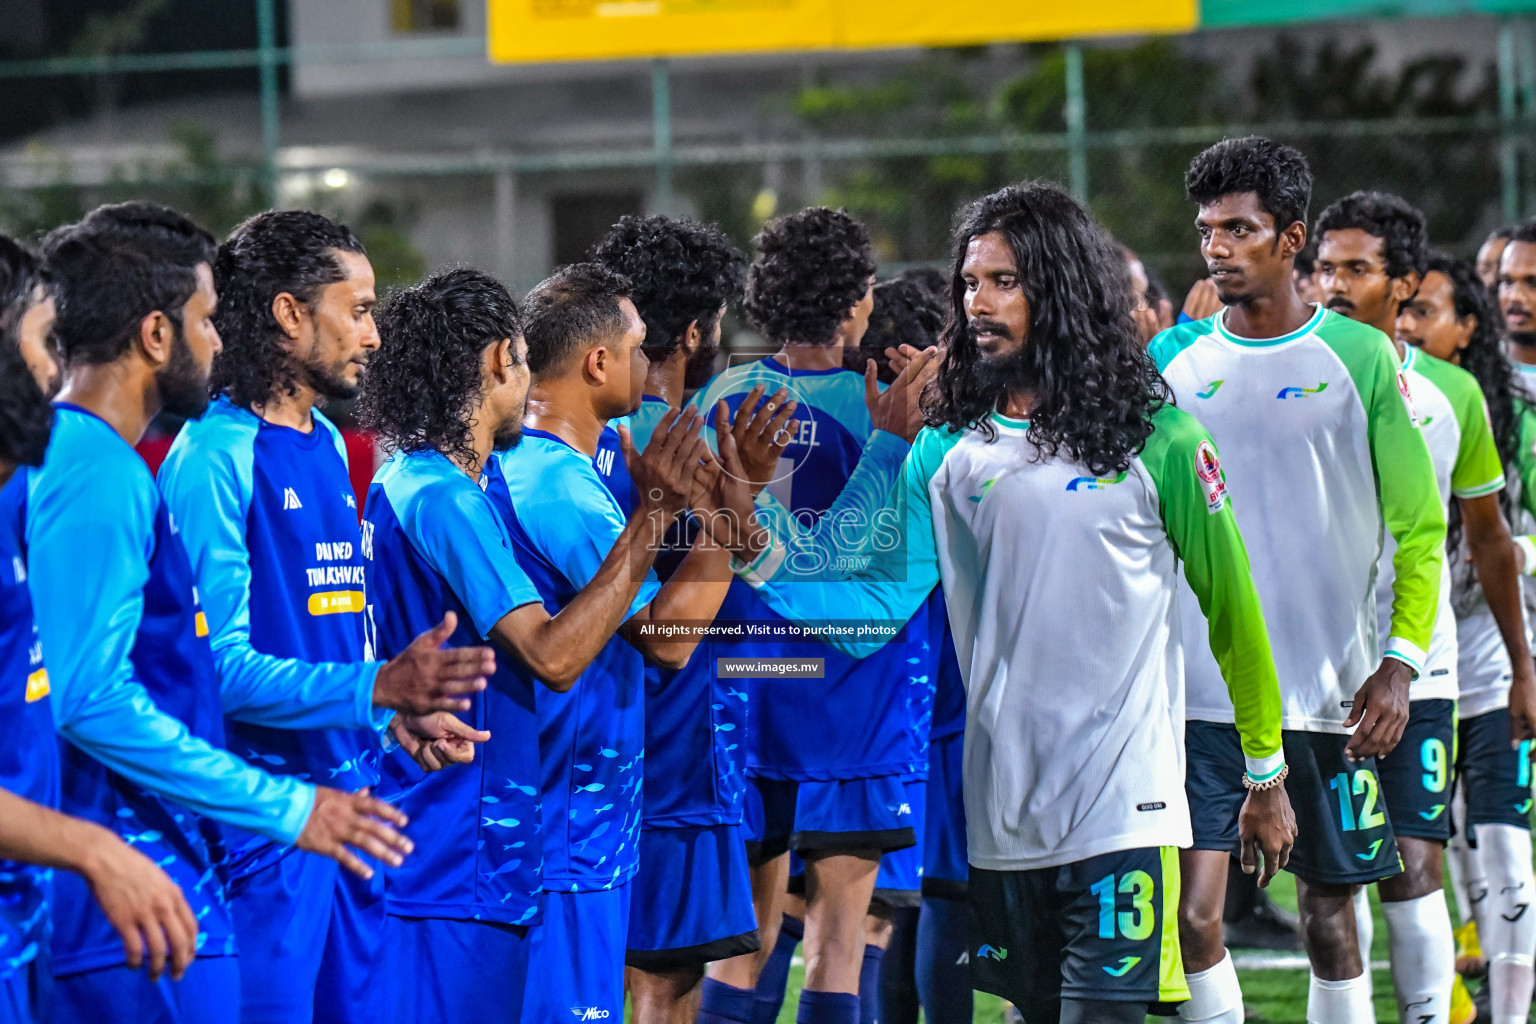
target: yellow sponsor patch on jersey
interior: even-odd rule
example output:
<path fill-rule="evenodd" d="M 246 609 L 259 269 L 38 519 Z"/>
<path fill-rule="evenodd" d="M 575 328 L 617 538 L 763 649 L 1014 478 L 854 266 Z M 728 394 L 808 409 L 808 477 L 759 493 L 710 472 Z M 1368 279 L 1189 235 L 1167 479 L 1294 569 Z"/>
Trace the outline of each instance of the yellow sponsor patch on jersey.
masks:
<path fill-rule="evenodd" d="M 195 625 L 195 635 L 198 637 L 206 637 L 209 633 L 209 629 L 205 613 L 199 610 L 195 615 L 194 623 Z"/>
<path fill-rule="evenodd" d="M 50 691 L 50 686 L 48 674 L 46 668 L 41 668 L 27 676 L 26 681 L 25 702 L 30 703 L 35 702 L 49 695 Z"/>
<path fill-rule="evenodd" d="M 364 610 L 365 602 L 364 592 L 359 591 L 332 591 L 311 594 L 308 600 L 308 612 L 313 616 L 343 613 L 360 613 Z"/>

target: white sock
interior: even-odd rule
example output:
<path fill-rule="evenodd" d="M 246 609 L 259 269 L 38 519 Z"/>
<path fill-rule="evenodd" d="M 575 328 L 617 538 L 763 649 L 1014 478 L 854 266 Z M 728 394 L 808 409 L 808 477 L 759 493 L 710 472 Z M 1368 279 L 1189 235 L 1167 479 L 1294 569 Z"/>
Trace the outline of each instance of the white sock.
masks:
<path fill-rule="evenodd" d="M 1448 1020 L 1450 998 L 1454 977 L 1454 941 L 1449 913 L 1443 892 L 1438 890 L 1416 899 L 1382 903 L 1382 911 L 1388 930 L 1393 982 L 1401 1020 L 1409 1024 L 1425 1021 L 1443 1022 Z"/>
<path fill-rule="evenodd" d="M 1448 846 L 1447 862 L 1452 882 L 1452 891 L 1456 902 L 1458 919 L 1462 925 L 1475 920 L 1482 909 L 1481 902 L 1487 891 L 1486 880 L 1476 851 L 1467 844 L 1468 834 L 1465 822 L 1464 787 L 1459 786 L 1451 807 L 1456 832 Z"/>
<path fill-rule="evenodd" d="M 1368 887 L 1363 885 L 1356 888 L 1353 897 L 1358 942 L 1363 970 L 1364 983 L 1368 999 L 1372 991 L 1373 979 L 1371 968 L 1371 951 L 1374 935 L 1374 921 L 1370 908 Z"/>
<path fill-rule="evenodd" d="M 1526 1019 L 1532 992 L 1532 964 L 1536 949 L 1536 909 L 1530 905 L 1536 901 L 1536 880 L 1533 876 L 1531 834 L 1523 827 L 1486 823 L 1477 827 L 1478 856 L 1487 878 L 1488 890 L 1484 913 L 1478 918 L 1481 945 L 1490 965 L 1491 1008 L 1495 1022 Z"/>
<path fill-rule="evenodd" d="M 1306 1017 L 1308 1024 L 1376 1024 L 1369 987 L 1369 970 L 1359 977 L 1343 981 L 1324 981 L 1312 975 L 1310 979 Z"/>
<path fill-rule="evenodd" d="M 1230 953 L 1224 950 L 1223 960 L 1203 972 L 1185 973 L 1191 999 L 1178 1006 L 1178 1016 L 1185 1021 L 1206 1024 L 1243 1024 L 1244 1016 L 1241 988 Z"/>

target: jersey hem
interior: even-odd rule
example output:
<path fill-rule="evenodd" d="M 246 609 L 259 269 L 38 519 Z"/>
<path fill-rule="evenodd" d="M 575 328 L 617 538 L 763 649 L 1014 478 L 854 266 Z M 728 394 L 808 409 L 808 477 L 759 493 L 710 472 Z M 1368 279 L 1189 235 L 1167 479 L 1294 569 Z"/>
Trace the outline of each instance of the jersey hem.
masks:
<path fill-rule="evenodd" d="M 597 892 L 613 890 L 631 882 L 638 869 L 637 863 L 617 876 L 601 879 L 577 876 L 559 876 L 544 874 L 541 880 L 541 890 L 546 893 Z"/>
<path fill-rule="evenodd" d="M 56 978 L 126 965 L 123 949 L 120 943 L 62 956 L 54 955 L 51 962 L 51 974 Z M 204 948 L 197 950 L 196 959 L 208 959 L 237 956 L 233 935 L 228 935 L 221 948 L 206 951 L 214 946 L 213 942 L 204 942 Z"/>
<path fill-rule="evenodd" d="M 641 830 L 669 830 L 691 828 L 709 828 L 719 826 L 741 826 L 744 822 L 744 816 L 740 809 L 733 812 L 707 812 L 662 816 L 652 819 L 642 818 L 640 825 Z"/>
<path fill-rule="evenodd" d="M 1019 857 L 991 857 L 977 856 L 974 852 L 974 840 L 971 845 L 973 851 L 968 859 L 972 867 L 993 871 L 1028 871 L 1065 866 L 1105 854 L 1157 847 L 1191 848 L 1193 842 L 1191 828 L 1185 823 L 1181 828 L 1122 834 L 1082 846 L 1053 852 L 1037 858 Z"/>
<path fill-rule="evenodd" d="M 540 909 L 537 903 L 527 900 L 510 908 L 507 904 L 454 903 L 450 904 L 389 899 L 386 895 L 385 912 L 391 916 L 443 920 L 489 921 L 494 923 L 526 926 L 539 923 Z M 527 915 L 529 910 L 535 911 L 532 916 Z"/>
<path fill-rule="evenodd" d="M 1282 731 L 1349 735 L 1353 731 L 1344 727 L 1341 719 L 1336 721 L 1319 719 L 1308 716 L 1283 715 L 1281 722 Z M 1236 725 L 1231 712 L 1210 711 L 1202 709 L 1186 709 L 1185 721 L 1201 721 L 1225 725 Z"/>
<path fill-rule="evenodd" d="M 749 778 L 757 777 L 784 781 L 815 782 L 854 781 L 898 775 L 911 775 L 911 761 L 902 761 L 867 767 L 816 769 L 777 768 L 766 766 L 752 766 L 745 769 L 744 774 Z"/>

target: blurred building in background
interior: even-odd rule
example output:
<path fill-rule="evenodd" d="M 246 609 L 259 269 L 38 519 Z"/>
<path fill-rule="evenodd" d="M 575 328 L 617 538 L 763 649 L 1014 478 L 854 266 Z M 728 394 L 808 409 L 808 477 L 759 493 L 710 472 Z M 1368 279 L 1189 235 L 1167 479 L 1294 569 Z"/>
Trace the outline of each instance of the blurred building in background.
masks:
<path fill-rule="evenodd" d="M 509 65 L 486 60 L 486 0 L 276 0 L 264 36 L 260 0 L 0 0 L 12 37 L 0 46 L 0 82 L 19 109 L 0 113 L 0 227 L 24 233 L 48 229 L 104 199 L 146 194 L 188 209 L 218 231 L 269 202 L 322 209 L 357 226 L 387 282 L 406 281 L 441 265 L 476 264 L 525 289 L 556 264 L 573 260 L 622 213 L 659 210 L 716 219 L 743 244 L 767 216 L 813 202 L 843 205 L 870 223 L 886 267 L 945 260 L 950 217 L 958 203 L 1012 179 L 1049 176 L 1085 195 L 1102 221 L 1180 290 L 1199 272 L 1182 172 L 1193 152 L 1226 134 L 1260 129 L 1304 148 L 1318 173 L 1318 206 L 1358 186 L 1397 190 L 1424 207 L 1439 245 L 1468 252 L 1492 226 L 1536 207 L 1535 163 L 1526 156 L 1536 104 L 1536 36 L 1518 16 L 1474 15 L 1203 29 L 1186 35 L 976 47 Z M 263 52 L 272 90 L 261 92 Z"/>

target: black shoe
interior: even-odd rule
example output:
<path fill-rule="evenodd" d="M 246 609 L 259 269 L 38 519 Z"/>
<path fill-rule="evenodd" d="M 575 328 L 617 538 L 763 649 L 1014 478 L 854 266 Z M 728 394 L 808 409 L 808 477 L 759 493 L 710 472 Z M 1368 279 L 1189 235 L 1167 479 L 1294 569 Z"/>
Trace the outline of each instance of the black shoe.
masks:
<path fill-rule="evenodd" d="M 1301 950 L 1303 946 L 1300 938 L 1298 917 L 1261 896 L 1252 913 L 1238 920 L 1224 922 L 1224 939 L 1227 947 L 1277 950 Z"/>

